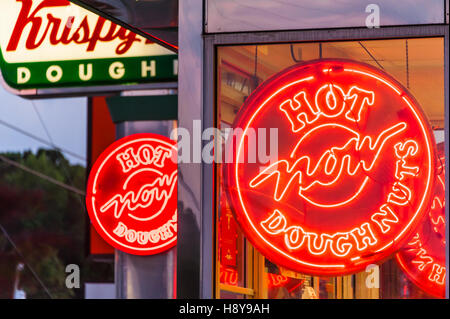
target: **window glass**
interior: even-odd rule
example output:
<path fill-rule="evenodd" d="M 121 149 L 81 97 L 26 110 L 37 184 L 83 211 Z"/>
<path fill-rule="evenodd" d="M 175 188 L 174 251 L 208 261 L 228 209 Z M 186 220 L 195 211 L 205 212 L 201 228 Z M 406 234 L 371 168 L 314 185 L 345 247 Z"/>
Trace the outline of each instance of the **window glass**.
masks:
<path fill-rule="evenodd" d="M 432 127 L 438 147 L 443 147 L 444 137 L 444 38 L 415 38 L 407 39 L 327 42 L 317 43 L 299 43 L 254 45 L 222 46 L 218 48 L 217 63 L 217 124 L 220 129 L 228 128 L 232 125 L 237 113 L 250 94 L 262 83 L 275 74 L 299 62 L 323 58 L 343 58 L 367 63 L 389 74 L 406 87 L 417 100 L 423 109 Z M 233 236 L 230 230 L 225 239 L 222 222 L 226 215 L 228 225 L 232 225 L 235 235 L 232 246 L 237 248 L 232 259 L 238 270 L 236 285 L 253 289 L 256 296 L 270 298 L 317 298 L 324 299 L 347 298 L 435 298 L 432 294 L 420 288 L 408 272 L 400 266 L 394 255 L 380 265 L 357 274 L 330 278 L 310 276 L 289 270 L 265 260 L 264 266 L 248 263 L 251 244 L 240 246 L 239 241 L 246 241 L 236 221 L 231 221 L 234 217 L 222 187 L 222 177 L 219 172 L 218 178 L 217 196 L 220 200 L 217 213 L 219 220 L 217 224 L 219 248 L 216 257 L 221 267 L 226 267 L 223 257 L 223 249 Z M 241 281 L 246 277 L 254 276 L 253 281 Z M 430 278 L 441 278 L 435 274 L 429 273 Z M 221 171 L 221 164 L 217 163 L 217 172 Z M 438 253 L 443 255 L 445 246 Z M 446 161 L 443 152 L 441 162 Z M 433 221 L 438 222 L 436 215 Z M 442 200 L 439 204 L 445 205 Z"/>

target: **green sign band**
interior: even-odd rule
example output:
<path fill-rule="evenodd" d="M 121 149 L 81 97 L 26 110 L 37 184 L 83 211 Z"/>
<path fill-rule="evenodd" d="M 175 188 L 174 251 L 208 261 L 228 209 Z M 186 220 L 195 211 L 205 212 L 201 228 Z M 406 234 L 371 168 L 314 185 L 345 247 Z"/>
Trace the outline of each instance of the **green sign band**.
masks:
<path fill-rule="evenodd" d="M 0 66 L 5 82 L 11 87 L 15 89 L 46 88 L 85 86 L 117 85 L 173 81 L 177 81 L 178 65 L 177 55 L 165 55 L 146 57 L 133 57 L 79 60 L 39 62 L 15 63 L 7 63 L 4 59 L 0 49 Z"/>

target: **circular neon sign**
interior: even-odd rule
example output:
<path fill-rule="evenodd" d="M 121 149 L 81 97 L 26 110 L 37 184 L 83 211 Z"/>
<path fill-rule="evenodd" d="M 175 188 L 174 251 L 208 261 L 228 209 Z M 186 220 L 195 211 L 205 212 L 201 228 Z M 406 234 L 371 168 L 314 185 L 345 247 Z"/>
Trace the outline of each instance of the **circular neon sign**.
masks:
<path fill-rule="evenodd" d="M 323 59 L 297 65 L 282 71 L 265 82 L 253 92 L 239 112 L 233 125 L 236 141 L 229 140 L 227 146 L 234 157 L 233 163 L 224 164 L 224 186 L 239 224 L 251 242 L 272 262 L 302 273 L 321 275 L 340 275 L 356 272 L 387 257 L 398 250 L 420 221 L 430 200 L 435 177 L 435 144 L 431 129 L 419 105 L 401 84 L 385 73 L 368 65 L 348 60 L 333 60 Z M 262 153 L 267 150 L 267 142 L 259 142 L 270 133 L 270 128 L 278 128 L 278 155 L 270 161 L 252 160 L 251 152 Z"/>
<path fill-rule="evenodd" d="M 445 257 L 446 248 L 445 233 L 445 158 L 444 143 L 439 143 L 438 148 L 439 164 L 438 169 L 439 175 L 437 176 L 435 189 L 432 201 L 427 215 L 415 234 L 400 251 L 396 254 L 396 258 L 401 268 L 412 282 L 426 292 L 433 296 L 440 298 L 445 298 L 445 278 L 446 274 Z"/>
<path fill-rule="evenodd" d="M 86 198 L 86 203 L 91 222 L 99 234 L 111 245 L 117 249 L 134 255 L 150 255 L 159 253 L 176 245 L 177 237 L 177 152 L 176 143 L 166 137 L 154 134 L 146 133 L 131 135 L 114 142 L 102 153 L 93 166 L 89 177 Z"/>

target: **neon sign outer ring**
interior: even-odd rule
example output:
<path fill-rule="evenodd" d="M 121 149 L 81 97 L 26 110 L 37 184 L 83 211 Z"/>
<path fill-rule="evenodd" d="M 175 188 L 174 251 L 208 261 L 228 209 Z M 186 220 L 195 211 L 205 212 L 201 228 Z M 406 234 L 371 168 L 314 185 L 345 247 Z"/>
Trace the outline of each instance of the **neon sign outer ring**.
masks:
<path fill-rule="evenodd" d="M 436 181 L 436 185 L 433 199 L 428 209 L 428 213 L 419 226 L 415 235 L 409 239 L 407 243 L 403 248 L 399 250 L 395 256 L 398 264 L 402 270 L 406 275 L 414 284 L 427 293 L 437 298 L 445 298 L 445 253 L 446 249 L 445 238 L 445 147 L 443 142 L 437 145 L 438 156 L 440 160 L 440 164 L 438 170 L 439 175 Z"/>
<path fill-rule="evenodd" d="M 236 145 L 232 145 L 230 139 L 227 143 L 227 147 L 232 149 L 232 153 L 234 157 L 233 163 L 223 164 L 224 187 L 233 212 L 241 228 L 252 243 L 266 258 L 279 265 L 306 274 L 328 276 L 351 274 L 362 270 L 371 263 L 379 263 L 394 254 L 404 243 L 421 221 L 430 200 L 435 178 L 435 144 L 434 137 L 427 119 L 416 100 L 400 83 L 384 72 L 364 63 L 341 59 L 320 59 L 298 64 L 282 71 L 268 79 L 252 93 L 241 108 L 233 125 L 233 129 L 242 129 L 242 133 L 238 136 Z M 314 78 L 314 72 L 326 72 L 327 65 L 333 65 L 334 70 L 340 70 L 356 76 L 369 77 L 376 82 L 376 86 L 389 91 L 403 101 L 403 107 L 410 111 L 417 123 L 424 142 L 426 162 L 423 166 L 426 178 L 424 180 L 424 191 L 412 216 L 396 236 L 385 242 L 383 246 L 365 255 L 355 255 L 348 259 L 330 258 L 326 255 L 322 263 L 314 262 L 309 262 L 305 256 L 296 256 L 286 249 L 282 249 L 271 242 L 271 235 L 263 234 L 259 225 L 262 220 L 252 220 L 252 206 L 258 204 L 260 208 L 265 204 L 245 203 L 243 192 L 248 192 L 249 187 L 240 186 L 240 177 L 245 170 L 245 164 L 239 163 L 238 159 L 246 153 L 241 153 L 248 128 L 258 128 L 257 124 L 253 125 L 256 118 L 260 119 L 266 111 L 272 104 L 278 102 L 275 98 L 282 94 L 290 88 L 300 83 L 309 81 Z M 266 199 L 269 194 L 261 194 L 260 203 Z M 273 219 L 273 225 L 281 219 Z M 278 136 L 281 141 L 285 141 L 282 137 Z"/>
<path fill-rule="evenodd" d="M 127 136 L 116 141 L 107 147 L 100 155 L 92 167 L 88 179 L 86 197 L 86 207 L 92 224 L 100 236 L 110 245 L 119 250 L 134 255 L 151 255 L 158 254 L 175 246 L 177 242 L 177 164 L 176 160 L 177 152 L 176 142 L 164 136 L 151 133 L 140 133 Z M 125 164 L 131 156 L 122 161 L 118 160 L 120 154 L 124 155 L 126 150 L 132 148 L 136 156 L 138 147 L 143 145 L 149 145 L 154 148 L 162 147 L 160 151 L 154 153 L 161 155 L 158 160 L 155 156 L 151 163 L 139 162 L 143 158 L 149 159 L 149 153 L 143 153 L 130 167 Z M 122 203 L 119 196 L 116 204 L 110 205 L 103 213 L 98 202 L 104 203 L 108 199 L 112 200 L 111 192 L 128 199 L 137 198 L 145 201 L 134 203 L 133 201 Z M 159 185 L 164 184 L 167 188 L 153 194 L 142 186 L 142 174 L 154 174 L 143 178 L 148 183 Z M 153 206 L 155 197 L 160 197 L 166 199 L 156 212 L 150 216 L 140 218 L 136 215 L 148 212 Z M 114 228 L 120 229 L 119 223 L 129 227 L 119 236 L 114 232 Z M 142 188 L 136 193 L 142 197 L 138 197 L 134 191 L 130 194 L 125 193 L 139 186 Z M 127 234 L 135 236 L 136 240 L 126 241 Z M 142 236 L 139 244 L 137 237 L 140 232 Z M 164 190 L 169 196 L 161 197 Z M 144 202 L 151 197 L 150 205 Z M 135 230 L 134 234 L 129 234 L 129 230 Z M 129 210 L 130 206 L 133 206 L 133 210 Z M 104 218 L 108 215 L 109 220 Z M 158 161 L 158 166 L 154 163 Z M 120 214 L 117 218 L 115 214 Z"/>

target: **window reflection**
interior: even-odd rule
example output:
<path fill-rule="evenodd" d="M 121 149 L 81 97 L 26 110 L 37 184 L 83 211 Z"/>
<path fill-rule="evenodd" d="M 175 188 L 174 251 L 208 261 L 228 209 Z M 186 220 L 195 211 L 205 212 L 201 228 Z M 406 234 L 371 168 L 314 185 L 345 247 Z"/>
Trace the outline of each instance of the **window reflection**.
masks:
<path fill-rule="evenodd" d="M 218 65 L 217 112 L 219 128 L 231 127 L 237 113 L 246 99 L 257 86 L 278 72 L 299 62 L 322 58 L 339 58 L 350 59 L 367 63 L 388 73 L 408 89 L 421 105 L 435 131 L 436 139 L 438 143 L 443 141 L 444 115 L 444 43 L 442 38 L 427 38 L 425 39 L 405 39 L 311 43 L 229 46 L 223 46 L 218 49 Z M 254 289 L 255 296 L 264 298 L 301 299 L 313 298 L 328 299 L 341 299 L 361 298 L 365 299 L 414 298 L 434 298 L 413 284 L 399 267 L 394 256 L 385 261 L 378 267 L 353 275 L 338 277 L 316 277 L 297 273 L 273 264 L 266 259 L 263 266 L 244 263 L 250 257 L 249 252 L 244 251 L 243 246 L 236 245 L 237 250 L 235 263 L 241 265 L 238 274 L 253 276 L 257 278 L 247 286 L 245 281 L 238 281 L 236 285 Z M 217 215 L 234 217 L 227 203 L 221 187 L 221 176 L 219 176 L 218 186 L 220 203 Z M 219 247 L 225 239 L 219 234 Z M 236 234 L 242 236 L 237 225 Z M 221 172 L 219 163 L 216 172 Z M 221 292 L 219 298 L 224 296 Z"/>

